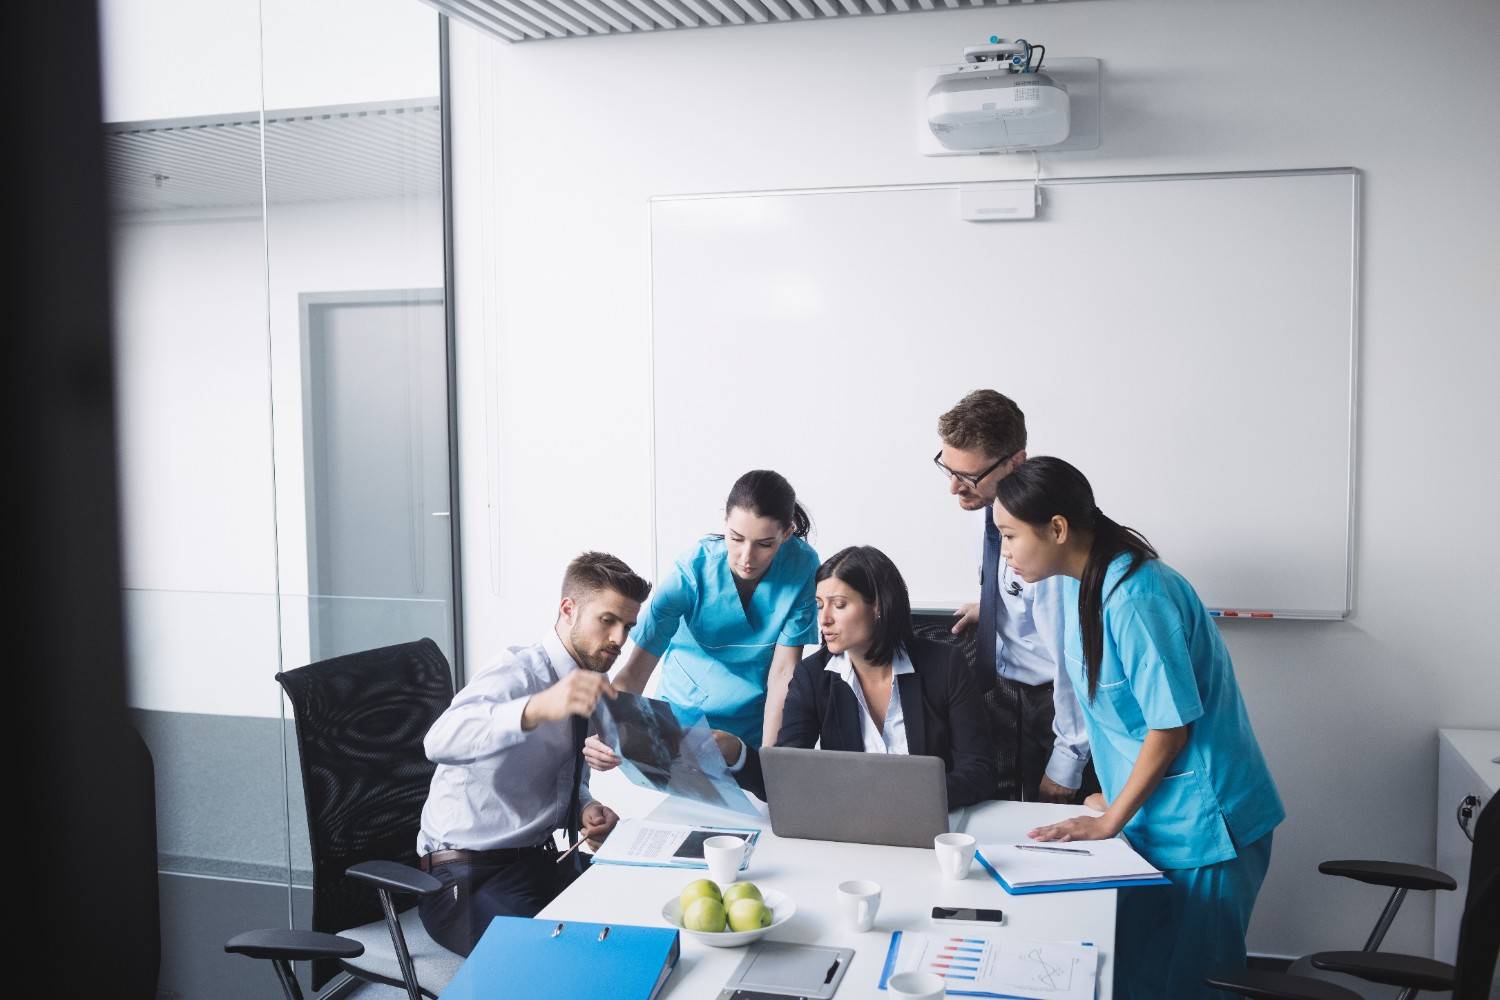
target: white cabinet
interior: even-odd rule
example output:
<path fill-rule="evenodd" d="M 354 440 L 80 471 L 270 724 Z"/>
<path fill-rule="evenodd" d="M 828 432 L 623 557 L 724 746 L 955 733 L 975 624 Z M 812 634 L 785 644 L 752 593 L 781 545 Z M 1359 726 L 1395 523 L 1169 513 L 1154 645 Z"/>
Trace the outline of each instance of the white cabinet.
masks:
<path fill-rule="evenodd" d="M 1469 873 L 1469 862 L 1472 844 L 1459 823 L 1458 814 L 1466 800 L 1474 799 L 1469 828 L 1500 785 L 1500 730 L 1448 730 L 1440 730 L 1436 831 L 1436 867 L 1458 881 L 1458 891 L 1435 893 L 1434 958 L 1451 963 L 1456 955 L 1460 917 L 1463 909 Z"/>

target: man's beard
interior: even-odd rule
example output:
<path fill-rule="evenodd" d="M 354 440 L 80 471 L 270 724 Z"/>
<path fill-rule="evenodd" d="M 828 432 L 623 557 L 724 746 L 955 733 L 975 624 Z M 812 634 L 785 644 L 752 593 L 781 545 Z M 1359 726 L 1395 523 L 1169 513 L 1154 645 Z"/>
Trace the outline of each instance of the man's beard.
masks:
<path fill-rule="evenodd" d="M 576 625 L 571 628 L 569 637 L 573 647 L 581 661 L 579 665 L 594 672 L 607 673 L 614 660 L 607 658 L 604 647 L 589 649 L 584 641 L 580 628 Z"/>

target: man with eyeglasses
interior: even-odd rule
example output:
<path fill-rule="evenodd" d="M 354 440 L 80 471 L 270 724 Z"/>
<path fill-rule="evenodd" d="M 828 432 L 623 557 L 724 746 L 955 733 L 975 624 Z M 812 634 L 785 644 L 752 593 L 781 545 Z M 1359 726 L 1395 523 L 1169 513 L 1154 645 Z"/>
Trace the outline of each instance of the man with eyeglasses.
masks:
<path fill-rule="evenodd" d="M 1059 577 L 1027 585 L 1012 573 L 1000 557 L 1000 538 L 990 513 L 999 481 L 1026 459 L 1026 427 L 1023 413 L 1012 400 L 993 390 L 981 389 L 968 394 L 938 420 L 942 448 L 933 459 L 963 510 L 983 512 L 983 541 L 980 570 L 980 600 L 958 609 L 955 635 L 976 627 L 977 680 L 995 737 L 1000 775 L 999 796 L 1062 803 L 1080 802 L 1099 787 L 1089 764 L 1088 740 L 1080 707 L 1060 662 L 1063 655 L 1064 611 Z"/>

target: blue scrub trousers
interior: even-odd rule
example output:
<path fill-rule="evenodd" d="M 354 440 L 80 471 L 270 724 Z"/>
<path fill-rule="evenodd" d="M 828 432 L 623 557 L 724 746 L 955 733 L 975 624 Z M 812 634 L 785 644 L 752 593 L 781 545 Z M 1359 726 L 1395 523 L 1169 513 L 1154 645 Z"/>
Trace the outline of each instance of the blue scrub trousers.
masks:
<path fill-rule="evenodd" d="M 1163 871 L 1171 885 L 1120 890 L 1118 898 L 1115 964 L 1115 997 L 1119 1000 L 1218 1000 L 1231 995 L 1204 986 L 1205 975 L 1218 969 L 1244 969 L 1246 962 L 1245 937 L 1253 906 L 1269 865 L 1273 835 L 1268 833 L 1246 847 L 1239 847 L 1237 858 L 1209 866 Z"/>

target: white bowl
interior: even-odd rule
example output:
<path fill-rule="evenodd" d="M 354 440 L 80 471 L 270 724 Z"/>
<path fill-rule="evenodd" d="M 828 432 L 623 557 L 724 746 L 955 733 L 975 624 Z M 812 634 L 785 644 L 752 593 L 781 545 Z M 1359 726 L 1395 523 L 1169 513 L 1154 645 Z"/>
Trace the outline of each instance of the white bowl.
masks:
<path fill-rule="evenodd" d="M 683 927 L 680 899 L 676 896 L 663 905 L 661 915 L 667 923 L 707 945 L 715 947 L 742 947 L 763 937 L 771 931 L 786 923 L 795 914 L 795 904 L 791 897 L 774 889 L 762 889 L 763 902 L 772 910 L 772 923 L 766 927 L 745 931 L 708 932 L 691 930 Z"/>

